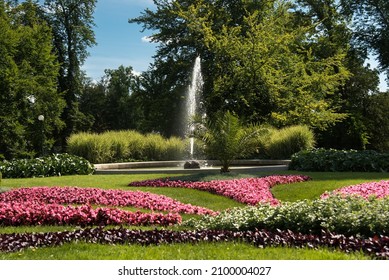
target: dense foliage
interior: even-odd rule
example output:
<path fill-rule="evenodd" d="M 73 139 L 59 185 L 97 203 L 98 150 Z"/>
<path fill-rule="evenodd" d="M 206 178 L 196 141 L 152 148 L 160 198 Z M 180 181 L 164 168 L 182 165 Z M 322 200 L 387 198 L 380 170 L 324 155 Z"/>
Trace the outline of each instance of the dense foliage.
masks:
<path fill-rule="evenodd" d="M 299 152 L 293 155 L 289 168 L 290 170 L 311 171 L 350 171 L 373 172 L 389 172 L 389 154 L 366 150 L 367 151 L 323 149 L 322 148 L 313 150 Z"/>
<path fill-rule="evenodd" d="M 306 200 L 290 203 L 287 202 L 275 207 L 268 204 L 260 204 L 243 208 L 235 208 L 224 211 L 216 216 L 205 216 L 200 220 L 191 220 L 184 222 L 185 225 L 194 227 L 200 229 L 252 230 L 264 228 L 270 230 L 274 230 L 278 229 L 304 233 L 311 233 L 318 234 L 323 230 L 348 235 L 354 235 L 373 236 L 379 234 L 388 235 L 389 229 L 389 198 L 379 199 L 372 198 L 368 200 L 364 198 L 351 196 L 344 197 L 338 196 L 331 196 L 326 199 L 311 200 Z"/>
<path fill-rule="evenodd" d="M 93 165 L 88 161 L 80 157 L 67 154 L 54 154 L 49 156 L 32 159 L 23 159 L 0 162 L 0 170 L 3 174 L 3 178 L 18 178 L 41 177 L 53 176 L 72 175 L 83 175 L 92 174 L 94 170 Z"/>
<path fill-rule="evenodd" d="M 61 145 L 65 146 L 66 138 L 73 132 L 85 129 L 88 125 L 89 121 L 85 115 L 79 108 L 79 97 L 82 93 L 82 74 L 81 67 L 88 55 L 88 48 L 96 45 L 96 43 L 93 29 L 94 25 L 94 13 L 97 1 L 95 0 L 45 0 L 41 7 L 43 17 L 50 25 L 53 38 L 53 48 L 60 66 L 58 78 L 58 91 L 64 93 L 64 97 L 66 104 L 61 117 L 65 123 L 65 127 L 59 133 L 57 140 Z"/>
<path fill-rule="evenodd" d="M 288 125 L 305 124 L 314 130 L 318 147 L 345 149 L 368 149 L 388 151 L 389 120 L 385 110 L 388 99 L 387 93 L 378 93 L 379 73 L 388 69 L 387 35 L 388 31 L 387 17 L 388 9 L 382 0 L 335 1 L 285 0 L 251 1 L 202 0 L 155 0 L 152 8 L 146 9 L 137 17 L 129 20 L 153 32 L 150 38 L 158 47 L 149 69 L 138 76 L 132 66 L 120 66 L 116 69 L 106 69 L 100 81 L 93 81 L 80 70 L 88 54 L 87 49 L 97 44 L 94 34 L 94 13 L 98 2 L 94 0 L 66 0 L 24 1 L 0 0 L 0 52 L 2 59 L 0 75 L 0 159 L 29 158 L 49 152 L 58 152 L 66 150 L 66 138 L 73 133 L 84 131 L 102 132 L 114 129 L 131 129 L 146 133 L 157 132 L 165 137 L 184 136 L 182 111 L 193 62 L 197 56 L 201 57 L 204 82 L 203 108 L 211 122 L 216 120 L 219 110 L 237 115 L 244 124 L 252 123 L 269 124 L 281 128 Z M 371 69 L 366 63 L 369 54 L 377 55 L 380 69 Z M 40 115 L 44 117 L 44 121 L 37 120 Z"/>
<path fill-rule="evenodd" d="M 55 132 L 63 128 L 63 123 L 60 117 L 64 104 L 61 93 L 57 91 L 57 78 L 59 71 L 59 65 L 52 51 L 52 42 L 53 38 L 50 31 L 50 27 L 40 16 L 38 7 L 29 1 L 14 7 L 0 0 L 0 115 L 0 161 L 4 158 L 17 158 L 34 156 L 38 153 L 41 154 L 43 149 L 49 149 L 53 146 L 55 139 Z M 37 120 L 39 115 L 44 116 L 44 121 Z"/>
<path fill-rule="evenodd" d="M 375 38 L 373 34 L 385 39 L 384 21 L 387 8 L 379 1 L 316 1 L 304 0 L 294 1 L 287 14 L 282 14 L 282 8 L 289 5 L 292 1 L 210 1 L 176 0 L 171 3 L 164 1 L 154 1 L 156 9 L 146 9 L 139 17 L 129 20 L 153 32 L 151 39 L 158 44 L 155 63 L 142 75 L 141 86 L 147 87 L 149 93 L 141 92 L 146 103 L 156 99 L 165 104 L 170 100 L 176 110 L 179 105 L 179 91 L 187 85 L 191 66 L 196 56 L 200 54 L 203 63 L 204 95 L 207 113 L 211 118 L 219 110 L 228 110 L 236 114 L 245 121 L 268 122 L 270 117 L 277 125 L 309 123 L 315 131 L 318 146 L 322 147 L 344 149 L 368 149 L 388 150 L 386 146 L 381 144 L 386 142 L 388 116 L 381 111 L 384 106 L 376 105 L 375 98 L 378 94 L 379 72 L 366 64 L 368 53 L 366 45 L 355 38 Z M 309 62 L 309 55 L 317 61 L 332 63 L 331 58 L 343 54 L 342 64 L 327 68 L 334 71 L 333 78 L 340 77 L 343 69 L 347 69 L 350 74 L 341 86 L 333 88 L 335 80 L 329 75 L 320 71 L 321 79 L 312 72 L 313 63 L 309 63 L 307 72 L 304 63 L 297 63 L 298 59 L 307 55 L 305 62 Z M 290 39 L 298 34 L 305 34 L 297 39 L 298 43 L 305 42 L 310 54 L 304 53 L 304 48 L 294 48 L 296 40 L 289 44 Z M 154 108 L 153 115 L 165 115 L 165 119 L 171 118 L 168 112 L 163 108 Z M 331 112 L 338 117 L 338 122 L 319 130 L 320 124 L 331 123 Z M 374 32 L 363 32 L 351 27 L 356 21 L 360 27 Z M 309 90 L 309 85 L 320 87 L 314 89 L 312 99 L 306 94 Z M 318 92 L 326 91 L 323 103 Z M 305 94 L 293 94 L 296 89 Z M 357 17 L 352 21 L 350 17 L 354 13 Z M 148 118 L 148 125 L 156 121 Z M 316 81 L 323 81 L 322 88 Z M 316 102 L 317 108 L 309 107 Z M 369 16 L 363 17 L 365 9 Z M 282 76 L 283 71 L 287 71 L 288 75 Z M 301 73 L 294 77 L 291 73 Z M 158 121 L 153 125 L 160 127 Z M 293 87 L 286 92 L 288 86 Z M 283 62 L 275 64 L 279 60 Z"/>
<path fill-rule="evenodd" d="M 341 3 L 343 11 L 352 21 L 355 27 L 354 39 L 357 41 L 358 45 L 366 51 L 369 51 L 377 55 L 380 66 L 380 68 L 386 71 L 389 77 L 389 53 L 387 47 L 389 43 L 389 24 L 388 20 L 389 16 L 389 7 L 387 1 L 381 0 L 342 0 Z"/>

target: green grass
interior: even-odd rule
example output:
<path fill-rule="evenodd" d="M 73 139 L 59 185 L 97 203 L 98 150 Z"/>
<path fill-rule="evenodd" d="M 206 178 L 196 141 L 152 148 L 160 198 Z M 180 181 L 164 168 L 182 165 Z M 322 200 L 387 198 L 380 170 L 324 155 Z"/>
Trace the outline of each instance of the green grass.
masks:
<path fill-rule="evenodd" d="M 261 259 L 274 260 L 353 260 L 369 259 L 368 257 L 360 253 L 347 254 L 327 249 L 314 250 L 310 249 L 284 248 L 257 248 L 249 244 L 228 242 L 229 243 L 209 243 L 150 246 L 132 245 L 119 245 L 113 246 L 97 244 L 90 244 L 82 243 L 72 243 L 66 244 L 60 247 L 51 247 L 36 249 L 30 249 L 20 252 L 8 254 L 2 254 L 0 259 L 7 260 L 19 259 L 34 260 L 103 260 L 205 260 L 257 260 Z"/>
<path fill-rule="evenodd" d="M 310 200 L 319 198 L 325 191 L 331 191 L 346 186 L 358 184 L 372 181 L 389 180 L 389 173 L 358 173 L 348 172 L 340 173 L 336 172 L 332 173 L 320 172 L 292 172 L 295 174 L 302 174 L 310 176 L 313 180 L 305 182 L 292 184 L 275 186 L 271 190 L 274 196 L 281 201 L 289 201 L 291 202 L 299 200 L 308 199 Z"/>
<path fill-rule="evenodd" d="M 234 243 L 200 244 L 192 245 L 188 244 L 142 247 L 135 245 L 121 245 L 115 246 L 79 243 L 75 244 L 67 244 L 60 247 L 31 250 L 9 254 L 2 254 L 2 259 L 151 259 L 351 259 L 364 259 L 363 254 L 348 254 L 321 249 L 313 251 L 306 249 L 276 248 L 259 249 L 247 244 Z M 3 179 L 1 183 L 0 192 L 11 188 L 39 186 L 65 186 L 96 187 L 108 189 L 140 190 L 168 196 L 186 203 L 205 207 L 215 210 L 223 210 L 229 208 L 243 206 L 242 204 L 222 196 L 196 190 L 176 188 L 128 187 L 128 183 L 134 181 L 167 177 L 184 180 L 199 180 L 206 181 L 218 179 L 228 179 L 245 177 L 273 175 L 266 173 L 239 174 L 241 173 L 233 173 L 222 175 L 213 173 L 192 175 L 176 174 L 99 175 L 70 176 L 43 178 L 15 179 Z M 298 174 L 309 175 L 313 180 L 307 182 L 277 186 L 272 189 L 274 196 L 281 201 L 294 201 L 304 199 L 317 199 L 323 192 L 346 186 L 370 181 L 389 180 L 389 173 L 329 173 L 284 171 L 276 174 Z M 64 226 L 5 227 L 0 227 L 0 233 L 44 232 L 70 230 L 76 227 Z M 194 215 L 183 215 L 184 220 Z"/>

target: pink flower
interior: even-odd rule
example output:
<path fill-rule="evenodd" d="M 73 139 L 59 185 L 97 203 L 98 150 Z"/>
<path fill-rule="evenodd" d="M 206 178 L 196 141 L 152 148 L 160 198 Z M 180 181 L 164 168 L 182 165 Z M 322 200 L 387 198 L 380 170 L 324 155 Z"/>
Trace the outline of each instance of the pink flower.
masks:
<path fill-rule="evenodd" d="M 164 225 L 170 225 L 179 223 L 183 220 L 178 213 L 183 213 L 205 215 L 205 214 L 216 215 L 217 212 L 201 207 L 182 203 L 166 196 L 153 194 L 148 192 L 115 190 L 106 190 L 95 188 L 57 187 L 36 187 L 32 188 L 24 188 L 16 189 L 6 192 L 0 194 L 0 225 L 29 225 L 46 224 L 51 225 L 55 224 L 60 225 L 66 224 L 79 225 L 103 225 L 114 224 L 149 225 L 153 224 Z M 131 212 L 113 208 L 101 208 L 93 209 L 90 204 L 119 207 L 134 206 L 132 207 L 143 208 L 160 211 L 168 211 L 173 213 L 164 214 L 160 213 L 153 213 Z M 73 206 L 70 204 L 75 204 L 80 206 Z"/>
<path fill-rule="evenodd" d="M 321 196 L 322 199 L 328 198 L 329 196 L 336 195 L 341 195 L 345 196 L 350 195 L 357 195 L 367 199 L 368 198 L 372 196 L 373 196 L 377 198 L 383 198 L 389 196 L 389 181 L 382 181 L 378 182 L 372 182 L 349 186 L 341 188 L 331 192 L 327 192 L 322 195 Z"/>
<path fill-rule="evenodd" d="M 165 179 L 149 180 L 129 183 L 129 186 L 142 186 L 165 187 L 176 187 L 197 189 L 214 193 L 228 197 L 240 202 L 251 205 L 254 205 L 258 203 L 269 203 L 273 205 L 278 205 L 279 201 L 275 199 L 270 191 L 270 188 L 278 184 L 282 184 L 306 181 L 310 179 L 308 176 L 296 175 L 290 175 L 282 176 L 275 175 L 261 178 L 251 178 L 228 180 L 215 180 L 207 182 L 195 182 Z"/>
<path fill-rule="evenodd" d="M 206 214 L 213 215 L 218 214 L 214 211 L 201 207 L 183 203 L 168 197 L 147 192 L 135 191 L 111 190 L 105 190 L 97 188 L 58 187 L 36 187 L 32 188 L 24 188 L 16 189 L 0 194 L 0 202 L 24 202 L 33 201 L 46 204 L 90 204 L 125 207 L 130 206 L 160 211 L 169 211 L 181 213 L 205 215 Z"/>
<path fill-rule="evenodd" d="M 181 223 L 182 219 L 180 215 L 176 213 L 163 214 L 161 213 L 151 213 L 131 212 L 118 209 L 104 208 L 93 209 L 90 205 L 74 206 L 65 206 L 57 204 L 43 204 L 35 202 L 0 202 L 0 224 L 7 226 L 32 225 L 79 225 L 83 226 L 92 225 L 107 225 L 112 224 L 117 225 L 121 224 L 136 225 L 150 225 L 154 224 L 165 225 L 169 225 Z"/>

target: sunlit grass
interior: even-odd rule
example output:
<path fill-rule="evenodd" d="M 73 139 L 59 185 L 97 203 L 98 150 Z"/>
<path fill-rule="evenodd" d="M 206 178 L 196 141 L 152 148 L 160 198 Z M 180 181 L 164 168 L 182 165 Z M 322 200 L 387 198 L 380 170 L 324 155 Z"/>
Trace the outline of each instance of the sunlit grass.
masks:
<path fill-rule="evenodd" d="M 292 172 L 296 174 L 302 174 L 310 176 L 313 180 L 310 181 L 276 186 L 271 189 L 274 196 L 281 201 L 292 201 L 290 202 L 306 199 L 317 199 L 326 191 L 331 191 L 346 186 L 358 184 L 372 181 L 389 180 L 389 173 L 362 173 L 346 172 L 342 173 L 336 172 Z"/>
<path fill-rule="evenodd" d="M 294 259 L 363 259 L 368 258 L 362 254 L 347 254 L 326 249 L 315 250 L 288 248 L 256 248 L 248 244 L 231 242 L 229 243 L 210 243 L 169 245 L 144 247 L 136 245 L 106 245 L 79 243 L 70 243 L 59 247 L 49 248 L 30 249 L 21 252 L 2 254 L 1 259 L 248 259 Z M 13 179 L 3 179 L 0 188 L 0 192 L 19 187 L 48 186 L 64 186 L 95 187 L 107 189 L 140 190 L 168 196 L 183 202 L 208 208 L 219 211 L 234 207 L 240 207 L 244 205 L 225 197 L 197 190 L 178 188 L 128 187 L 129 182 L 149 179 L 166 178 L 185 180 L 199 180 L 203 181 L 249 177 L 258 177 L 275 174 L 263 173 L 238 173 L 232 172 L 226 175 L 214 173 L 204 173 L 192 175 L 178 174 L 147 174 L 125 175 L 100 175 L 70 176 L 43 178 Z M 276 174 L 300 174 L 310 176 L 313 180 L 306 182 L 276 186 L 272 188 L 273 196 L 282 201 L 294 201 L 304 199 L 318 199 L 322 193 L 346 186 L 370 181 L 389 180 L 389 173 L 330 173 L 283 171 Z M 34 226 L 4 227 L 0 226 L 0 233 L 47 232 L 68 231 L 80 228 L 69 226 Z M 149 211 L 126 206 L 125 210 L 138 211 Z M 133 229 L 152 229 L 156 227 L 127 227 Z M 182 215 L 184 220 L 197 215 Z"/>
<path fill-rule="evenodd" d="M 129 245 L 114 245 L 116 246 L 107 245 L 81 243 L 71 243 L 58 247 L 51 247 L 36 249 L 30 249 L 14 253 L 3 254 L 0 259 L 7 259 L 48 260 L 52 259 L 57 260 L 157 260 L 258 260 L 264 259 L 269 260 L 353 260 L 370 259 L 361 253 L 356 253 L 348 254 L 323 248 L 318 250 L 294 248 L 257 248 L 249 244 L 229 242 L 225 243 L 209 243 L 187 244 L 180 244 L 153 246 Z"/>

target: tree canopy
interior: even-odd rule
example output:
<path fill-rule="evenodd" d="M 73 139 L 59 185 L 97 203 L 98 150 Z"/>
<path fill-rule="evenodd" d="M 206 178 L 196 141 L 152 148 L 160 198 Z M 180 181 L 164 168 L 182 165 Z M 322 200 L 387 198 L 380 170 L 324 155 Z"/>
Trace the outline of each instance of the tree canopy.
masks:
<path fill-rule="evenodd" d="M 64 104 L 62 95 L 57 90 L 57 79 L 59 67 L 56 57 L 52 51 L 52 39 L 50 27 L 38 17 L 39 7 L 31 1 L 15 6 L 3 1 L 0 4 L 0 61 L 0 153 L 7 158 L 14 157 L 25 157 L 43 149 L 43 146 L 49 147 L 53 145 L 55 132 L 60 130 L 63 126 L 63 122 L 60 117 Z M 45 116 L 43 123 L 37 119 L 39 115 Z"/>
<path fill-rule="evenodd" d="M 269 122 L 278 126 L 302 123 L 315 127 L 324 128 L 345 117 L 337 111 L 327 96 L 335 94 L 337 90 L 349 78 L 349 71 L 343 66 L 348 46 L 339 46 L 326 56 L 319 56 L 315 49 L 329 38 L 318 31 L 314 22 L 300 22 L 297 14 L 292 10 L 293 6 L 288 1 L 187 1 L 179 0 L 177 1 L 155 1 L 158 8 L 155 12 L 148 10 L 140 17 L 130 20 L 142 24 L 146 28 L 158 30 L 151 38 L 156 41 L 162 43 L 157 53 L 157 57 L 170 57 L 174 54 L 179 62 L 199 54 L 203 58 L 205 73 L 205 96 L 208 115 L 219 110 L 230 110 L 247 121 Z"/>
<path fill-rule="evenodd" d="M 386 93 L 379 93 L 379 72 L 389 71 L 388 24 L 389 6 L 385 0 L 204 0 L 154 0 L 154 8 L 145 10 L 137 17 L 129 19 L 129 23 L 141 25 L 144 30 L 153 30 L 151 40 L 158 45 L 153 61 L 148 70 L 138 75 L 130 65 L 123 65 L 115 69 L 106 69 L 100 81 L 93 81 L 80 69 L 88 55 L 88 49 L 96 45 L 94 16 L 97 0 L 55 0 L 35 1 L 0 0 L 0 158 L 29 157 L 49 151 L 66 149 L 66 139 L 72 133 L 79 131 L 103 132 L 107 130 L 134 129 L 143 132 L 157 132 L 165 136 L 184 136 L 185 119 L 182 111 L 191 77 L 192 68 L 196 57 L 201 57 L 203 84 L 202 109 L 213 124 L 228 111 L 244 125 L 251 123 L 268 124 L 278 127 L 300 124 L 306 124 L 316 132 L 318 147 L 389 150 L 386 138 L 389 132 L 389 118 L 385 112 L 388 99 Z M 366 62 L 371 54 L 377 57 L 379 69 L 371 69 Z"/>

